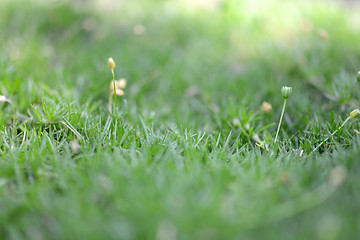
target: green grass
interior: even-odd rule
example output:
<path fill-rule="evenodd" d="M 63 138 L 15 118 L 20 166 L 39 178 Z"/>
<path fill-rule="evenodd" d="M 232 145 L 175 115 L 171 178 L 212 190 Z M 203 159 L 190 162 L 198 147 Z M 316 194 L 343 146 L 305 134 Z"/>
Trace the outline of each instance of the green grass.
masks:
<path fill-rule="evenodd" d="M 358 10 L 323 1 L 316 3 L 288 1 L 224 1 L 213 10 L 173 1 L 132 0 L 113 5 L 64 1 L 57 2 L 34 0 L 29 1 L 1 1 L 0 6 L 0 94 L 9 98 L 13 104 L 0 103 L 0 239 L 297 239 L 357 239 L 360 234 L 360 161 L 360 136 L 354 131 L 360 129 L 359 120 L 351 120 L 313 154 L 313 149 L 340 126 L 360 101 L 360 87 L 355 77 L 360 67 Z M 110 56 L 116 61 L 115 75 L 117 79 L 124 77 L 128 82 L 125 96 L 117 98 L 118 107 L 113 115 L 109 113 L 107 104 L 112 76 L 106 64 Z M 288 101 L 277 145 L 273 143 L 283 102 L 280 91 L 283 85 L 294 88 Z M 259 110 L 263 101 L 271 102 L 273 109 L 269 114 Z M 269 152 L 258 146 L 254 140 L 255 135 L 267 144 Z M 139 24 L 146 28 L 140 36 L 133 33 L 133 27 Z"/>

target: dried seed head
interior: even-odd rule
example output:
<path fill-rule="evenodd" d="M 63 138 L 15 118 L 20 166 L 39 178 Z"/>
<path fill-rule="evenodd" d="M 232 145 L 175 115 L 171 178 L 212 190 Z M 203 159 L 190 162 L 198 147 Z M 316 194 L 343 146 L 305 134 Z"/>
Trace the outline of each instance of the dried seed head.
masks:
<path fill-rule="evenodd" d="M 350 117 L 353 118 L 357 118 L 359 116 L 360 112 L 360 110 L 358 109 L 353 110 L 350 114 Z"/>
<path fill-rule="evenodd" d="M 0 104 L 2 102 L 6 102 L 11 103 L 10 99 L 9 99 L 2 95 L 0 95 Z"/>
<path fill-rule="evenodd" d="M 70 148 L 72 152 L 72 153 L 76 154 L 78 153 L 80 149 L 80 145 L 78 141 L 75 139 L 76 140 L 72 140 L 70 143 Z"/>
<path fill-rule="evenodd" d="M 240 120 L 238 118 L 234 118 L 232 122 L 234 126 L 240 126 Z"/>
<path fill-rule="evenodd" d="M 329 35 L 327 31 L 323 29 L 320 29 L 318 33 L 320 38 L 325 41 L 327 41 L 329 39 Z"/>
<path fill-rule="evenodd" d="M 115 83 L 115 94 L 118 96 L 123 96 L 125 94 L 123 90 L 126 86 L 126 80 L 124 79 L 119 79 L 121 80 L 116 80 Z M 114 81 L 111 81 L 110 86 L 110 93 L 113 94 L 114 94 Z"/>
<path fill-rule="evenodd" d="M 108 66 L 112 71 L 114 69 L 116 65 L 113 59 L 111 58 L 109 58 L 108 61 Z"/>
<path fill-rule="evenodd" d="M 120 89 L 116 89 L 116 94 L 117 96 L 121 96 L 125 95 L 125 92 L 124 91 Z"/>
<path fill-rule="evenodd" d="M 140 35 L 144 33 L 146 29 L 144 25 L 140 24 L 136 24 L 138 25 L 135 25 L 133 29 L 133 33 L 136 35 Z"/>
<path fill-rule="evenodd" d="M 118 82 L 117 80 L 115 84 L 116 88 L 124 89 L 126 87 L 126 83 L 127 83 L 125 79 L 121 78 L 123 79 L 119 79 Z"/>
<path fill-rule="evenodd" d="M 289 87 L 283 86 L 281 90 L 281 93 L 284 99 L 286 99 L 291 95 L 292 89 L 293 88 Z"/>
<path fill-rule="evenodd" d="M 269 103 L 264 101 L 262 104 L 261 109 L 260 107 L 261 111 L 262 111 L 266 113 L 269 113 L 272 109 L 272 105 Z"/>
<path fill-rule="evenodd" d="M 264 143 L 260 138 L 258 134 L 256 134 L 252 136 L 252 138 L 253 140 L 261 145 L 265 144 Z"/>

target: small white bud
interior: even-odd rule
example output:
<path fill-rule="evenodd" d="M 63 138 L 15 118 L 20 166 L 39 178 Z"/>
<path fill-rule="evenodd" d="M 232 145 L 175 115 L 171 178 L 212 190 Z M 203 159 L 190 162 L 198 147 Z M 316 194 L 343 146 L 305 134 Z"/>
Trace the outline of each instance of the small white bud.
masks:
<path fill-rule="evenodd" d="M 281 89 L 281 93 L 284 99 L 286 99 L 291 95 L 292 89 L 293 88 L 289 87 L 283 86 Z"/>

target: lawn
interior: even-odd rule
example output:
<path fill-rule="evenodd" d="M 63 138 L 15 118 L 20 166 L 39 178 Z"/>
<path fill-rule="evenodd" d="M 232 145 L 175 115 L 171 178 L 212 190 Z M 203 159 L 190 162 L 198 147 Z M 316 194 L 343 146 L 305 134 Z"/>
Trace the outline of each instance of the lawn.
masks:
<path fill-rule="evenodd" d="M 352 118 L 342 125 L 360 102 L 360 84 L 357 80 L 357 73 L 360 69 L 360 16 L 358 7 L 327 1 L 256 0 L 190 1 L 171 0 L 86 1 L 2 0 L 0 6 L 0 239 L 154 239 L 158 240 L 207 239 L 358 239 L 360 235 L 360 118 Z M 115 61 L 115 79 L 126 78 L 125 95 L 115 97 L 110 111 L 108 103 L 113 76 L 107 64 L 110 57 Z M 278 138 L 275 137 L 284 101 L 281 91 L 282 86 L 293 87 L 287 103 Z M 262 107 L 264 101 L 268 103 L 267 108 Z"/>

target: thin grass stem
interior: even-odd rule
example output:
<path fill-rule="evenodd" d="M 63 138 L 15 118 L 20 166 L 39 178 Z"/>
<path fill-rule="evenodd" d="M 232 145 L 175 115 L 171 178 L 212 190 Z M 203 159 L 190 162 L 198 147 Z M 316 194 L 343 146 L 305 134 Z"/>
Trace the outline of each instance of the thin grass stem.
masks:
<path fill-rule="evenodd" d="M 285 110 L 287 99 L 284 99 L 284 102 L 281 115 L 278 126 L 274 142 L 277 142 L 278 134 L 279 134 L 280 128 L 282 121 Z"/>
<path fill-rule="evenodd" d="M 114 94 L 113 92 L 114 96 L 114 103 L 115 107 L 114 108 L 113 113 L 115 116 L 116 107 L 117 109 L 116 98 L 116 89 L 115 76 L 113 68 L 111 71 L 112 71 L 113 81 Z M 111 104 L 112 106 L 112 103 Z"/>

